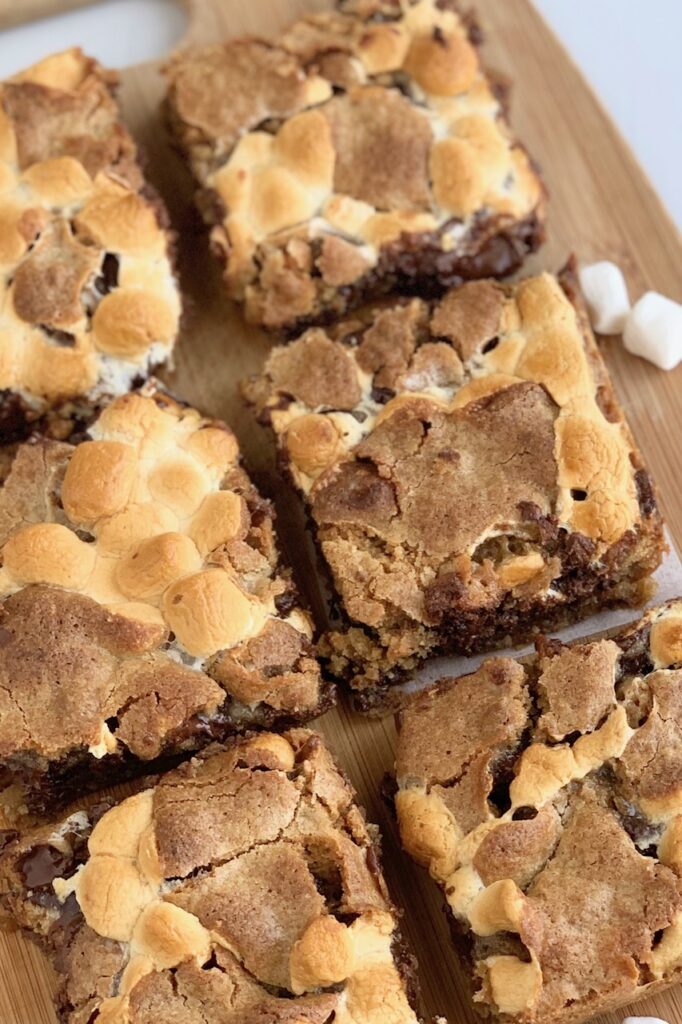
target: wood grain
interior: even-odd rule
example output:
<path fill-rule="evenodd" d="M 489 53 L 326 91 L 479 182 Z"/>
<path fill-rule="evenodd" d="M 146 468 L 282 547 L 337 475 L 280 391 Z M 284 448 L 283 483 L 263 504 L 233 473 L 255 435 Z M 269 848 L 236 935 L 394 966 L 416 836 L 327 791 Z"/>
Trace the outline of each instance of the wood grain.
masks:
<path fill-rule="evenodd" d="M 584 261 L 606 256 L 625 269 L 633 298 L 651 287 L 682 301 L 682 245 L 674 227 L 642 171 L 564 50 L 527 0 L 478 0 L 477 6 L 488 35 L 485 53 L 488 64 L 514 78 L 513 123 L 543 168 L 551 194 L 550 240 L 528 269 L 559 269 L 573 250 Z M 181 275 L 188 298 L 188 311 L 174 373 L 166 377 L 179 394 L 214 415 L 225 417 L 237 431 L 250 466 L 274 489 L 287 548 L 316 607 L 321 606 L 307 552 L 294 538 L 301 530 L 300 510 L 275 477 L 269 443 L 238 399 L 238 379 L 257 370 L 270 344 L 263 336 L 244 325 L 238 313 L 221 294 L 219 274 L 206 253 L 205 240 L 191 206 L 191 186 L 186 173 L 170 150 L 156 114 L 163 84 L 154 65 L 127 69 L 123 74 L 122 99 L 125 115 L 149 157 L 148 175 L 166 199 L 181 240 Z M 380 781 L 393 762 L 394 732 L 392 720 L 369 721 L 342 706 L 319 724 L 355 784 L 372 820 L 381 826 L 385 839 L 385 867 L 394 896 L 406 908 L 405 929 L 420 960 L 426 1014 L 442 1013 L 458 1024 L 476 1021 L 462 976 L 451 950 L 439 896 L 430 880 L 400 854 L 392 821 L 379 796 Z M 682 367 L 668 375 L 625 353 L 618 339 L 607 339 L 602 345 L 620 396 L 648 463 L 659 483 L 670 528 L 679 548 L 682 543 Z M 53 979 L 37 953 L 19 935 L 0 936 L 0 1024 L 56 1024 L 50 998 Z M 247 32 L 274 32 L 303 11 L 327 6 L 320 0 L 193 0 L 187 41 L 200 42 Z M 640 1002 L 637 1011 L 682 1024 L 682 992 L 674 990 Z M 624 1013 L 601 1017 L 602 1024 L 616 1024 Z"/>
<path fill-rule="evenodd" d="M 90 5 L 98 0 L 0 0 L 0 30 L 13 26 L 59 14 L 74 9 Z"/>

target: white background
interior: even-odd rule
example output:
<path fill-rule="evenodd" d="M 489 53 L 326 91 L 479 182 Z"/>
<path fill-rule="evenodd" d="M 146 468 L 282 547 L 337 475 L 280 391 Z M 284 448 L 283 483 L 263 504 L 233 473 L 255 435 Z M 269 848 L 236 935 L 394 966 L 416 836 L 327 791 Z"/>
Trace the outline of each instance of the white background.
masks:
<path fill-rule="evenodd" d="M 536 0 L 537 4 L 573 56 L 620 127 L 678 224 L 682 223 L 682 0 Z M 107 65 L 120 66 L 163 54 L 181 38 L 185 17 L 175 0 L 105 0 L 94 7 L 0 33 L 0 78 L 11 73 L 49 52 L 77 42 Z M 241 0 L 256 4 L 260 0 Z"/>
<path fill-rule="evenodd" d="M 682 228 L 682 0 L 535 0 L 536 4 L 581 68 L 647 172 L 678 225 Z"/>

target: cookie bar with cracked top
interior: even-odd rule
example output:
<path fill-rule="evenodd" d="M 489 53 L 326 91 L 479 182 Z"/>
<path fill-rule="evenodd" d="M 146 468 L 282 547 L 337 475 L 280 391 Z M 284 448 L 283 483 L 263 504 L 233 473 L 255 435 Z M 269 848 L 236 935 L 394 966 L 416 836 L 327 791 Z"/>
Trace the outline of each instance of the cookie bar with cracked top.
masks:
<path fill-rule="evenodd" d="M 611 638 L 567 646 L 552 640 L 539 641 L 537 658 L 525 665 L 507 658 L 488 659 L 474 674 L 444 681 L 412 700 L 400 717 L 396 766 L 397 788 L 395 803 L 404 847 L 443 887 L 455 939 L 470 974 L 476 1003 L 485 1016 L 512 1024 L 572 1024 L 611 1010 L 682 979 L 682 602 L 682 598 L 648 612 L 642 620 Z"/>
<path fill-rule="evenodd" d="M 558 279 L 546 273 L 507 287 L 492 281 L 470 282 L 431 303 L 416 299 L 375 306 L 327 329 L 311 328 L 291 344 L 273 349 L 261 376 L 246 384 L 246 395 L 275 430 L 287 470 L 307 499 L 312 521 L 346 620 L 346 629 L 329 634 L 326 655 L 335 674 L 350 679 L 361 707 L 375 706 L 428 655 L 469 652 L 515 641 L 613 603 L 642 604 L 664 547 L 655 493 L 599 356 L 571 270 Z"/>
<path fill-rule="evenodd" d="M 58 408 L 64 418 L 78 417 L 80 405 L 125 392 L 171 355 L 180 316 L 180 300 L 170 253 L 171 237 L 163 204 L 144 179 L 133 140 L 122 123 L 113 92 L 117 78 L 76 48 L 51 56 L 0 84 L 0 441 L 19 439 L 46 413 Z"/>
<path fill-rule="evenodd" d="M 158 1021 L 193 1024 L 415 1024 L 416 965 L 399 937 L 397 914 L 389 899 L 378 859 L 378 830 L 367 824 L 353 792 L 318 735 L 299 729 L 280 735 L 264 733 L 207 757 L 196 758 L 98 816 L 79 810 L 64 821 L 15 838 L 10 835 L 0 866 L 4 892 L 0 902 L 49 954 L 59 974 L 58 1008 L 61 1024 L 151 1024 Z"/>
<path fill-rule="evenodd" d="M 313 14 L 292 25 L 275 43 L 257 39 L 239 39 L 177 54 L 166 67 L 169 89 L 166 103 L 171 130 L 201 187 L 197 201 L 211 229 L 212 246 L 224 263 L 228 293 L 244 304 L 248 320 L 268 327 L 287 330 L 344 313 L 364 299 L 397 289 L 425 295 L 467 279 L 504 275 L 516 270 L 543 238 L 544 191 L 527 154 L 509 131 L 500 92 L 482 70 L 476 47 L 478 29 L 458 14 L 454 3 L 434 0 L 400 3 L 389 0 L 349 0 L 330 12 Z"/>
<path fill-rule="evenodd" d="M 308 720 L 330 706 L 333 692 L 321 679 L 313 645 L 311 618 L 300 607 L 288 568 L 280 568 L 270 504 L 262 499 L 240 465 L 236 438 L 223 423 L 212 421 L 150 386 L 112 401 L 89 428 L 88 438 L 75 445 L 42 438 L 20 446 L 0 496 L 0 781 L 19 784 L 32 811 L 75 798 L 81 791 L 150 769 L 149 763 L 191 751 L 236 731 Z"/>

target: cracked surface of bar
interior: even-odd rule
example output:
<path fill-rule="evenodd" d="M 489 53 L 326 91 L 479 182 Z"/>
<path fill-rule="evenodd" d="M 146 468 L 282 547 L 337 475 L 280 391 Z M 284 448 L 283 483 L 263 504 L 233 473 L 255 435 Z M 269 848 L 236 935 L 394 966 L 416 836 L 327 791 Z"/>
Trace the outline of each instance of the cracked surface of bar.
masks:
<path fill-rule="evenodd" d="M 655 491 L 630 432 L 594 340 L 571 270 L 558 279 L 546 273 L 506 286 L 493 281 L 470 282 L 435 301 L 399 300 L 367 308 L 327 328 L 311 328 L 291 343 L 274 349 L 260 375 L 246 384 L 244 393 L 275 432 L 286 470 L 307 501 L 318 544 L 330 572 L 345 624 L 328 635 L 322 650 L 334 674 L 351 682 L 360 708 L 374 708 L 429 655 L 470 652 L 524 641 L 540 629 L 548 629 L 615 603 L 643 604 L 664 545 Z"/>
<path fill-rule="evenodd" d="M 467 279 L 509 274 L 543 238 L 544 192 L 531 161 L 506 124 L 503 94 L 481 68 L 476 46 L 478 29 L 456 11 L 456 4 L 425 0 L 398 4 L 387 0 L 356 0 L 296 22 L 278 40 L 241 39 L 178 53 L 165 68 L 169 84 L 167 109 L 171 130 L 201 187 L 197 201 L 211 229 L 212 246 L 225 265 L 225 280 L 230 295 L 244 303 L 249 321 L 284 330 L 343 313 L 368 297 L 398 289 L 425 295 Z"/>
<path fill-rule="evenodd" d="M 453 935 L 471 979 L 475 1002 L 485 1015 L 504 1022 L 579 1022 L 676 982 L 682 975 L 682 599 L 655 609 L 613 638 L 567 646 L 552 640 L 541 641 L 536 659 L 525 665 L 510 659 L 489 659 L 474 674 L 444 681 L 412 700 L 400 718 L 396 766 L 397 788 L 395 803 L 404 847 L 442 886 L 453 927 Z"/>
<path fill-rule="evenodd" d="M 0 495 L 0 596 L 0 760 L 3 784 L 17 783 L 34 811 L 74 798 L 79 792 L 143 770 L 156 759 L 188 752 L 233 732 L 307 720 L 331 705 L 331 689 L 322 682 L 312 643 L 312 620 L 299 604 L 289 569 L 280 565 L 271 506 L 259 494 L 240 465 L 236 438 L 228 427 L 176 402 L 149 383 L 142 392 L 122 396 L 106 407 L 77 445 L 39 438 L 20 446 Z"/>
<path fill-rule="evenodd" d="M 114 95 L 117 77 L 75 48 L 54 55 L 0 83 L 0 415 L 0 441 L 22 437 L 46 414 L 60 412 L 51 428 L 57 434 L 62 417 L 63 437 L 82 407 L 123 392 L 169 358 L 179 325 L 180 299 L 170 254 L 171 239 L 164 205 L 144 179 L 134 141 L 123 124 Z"/>
<path fill-rule="evenodd" d="M 402 943 L 377 856 L 378 833 L 354 802 L 354 793 L 318 736 L 302 729 L 279 735 L 265 733 L 207 757 L 197 758 L 108 810 L 76 811 L 63 821 L 15 839 L 6 835 L 0 873 L 5 883 L 2 904 L 49 954 L 59 974 L 58 1008 L 61 1024 L 200 1024 L 419 1024 L 411 1002 L 415 992 L 414 962 Z"/>

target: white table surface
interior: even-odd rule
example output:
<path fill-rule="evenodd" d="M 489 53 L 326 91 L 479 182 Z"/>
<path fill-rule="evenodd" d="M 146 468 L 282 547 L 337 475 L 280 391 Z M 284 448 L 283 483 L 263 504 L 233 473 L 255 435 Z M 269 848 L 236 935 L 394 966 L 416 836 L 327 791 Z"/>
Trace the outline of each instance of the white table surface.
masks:
<path fill-rule="evenodd" d="M 682 61 L 679 56 L 682 43 L 682 0 L 533 0 L 579 66 L 628 141 L 678 226 L 682 228 Z"/>
<path fill-rule="evenodd" d="M 682 226 L 682 96 L 682 0 L 573 0 L 535 0 L 536 4 L 558 34 L 623 132 L 677 223 Z M 0 33 L 0 78 L 52 51 L 77 42 L 103 62 L 117 67 L 163 54 L 181 38 L 185 19 L 181 5 L 173 0 L 103 0 L 96 6 Z"/>

